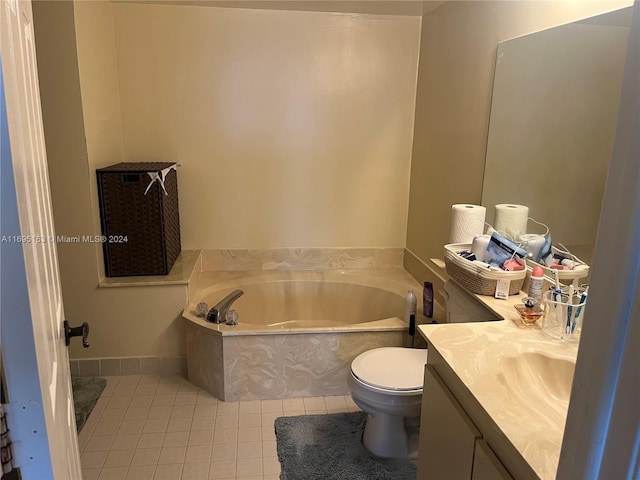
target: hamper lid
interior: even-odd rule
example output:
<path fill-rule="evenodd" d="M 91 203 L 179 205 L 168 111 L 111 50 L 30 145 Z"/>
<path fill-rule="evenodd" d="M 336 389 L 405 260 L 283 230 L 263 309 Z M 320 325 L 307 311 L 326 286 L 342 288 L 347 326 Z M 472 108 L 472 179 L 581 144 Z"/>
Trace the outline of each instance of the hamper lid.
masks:
<path fill-rule="evenodd" d="M 424 380 L 424 370 L 427 358 L 427 350 L 398 347 L 383 347 L 364 352 L 354 359 L 351 365 L 351 370 L 356 377 L 363 382 L 376 387 L 391 390 L 415 390 L 422 389 Z"/>
<path fill-rule="evenodd" d="M 134 172 L 143 173 L 163 170 L 177 164 L 175 162 L 122 162 L 95 170 L 98 172 Z"/>

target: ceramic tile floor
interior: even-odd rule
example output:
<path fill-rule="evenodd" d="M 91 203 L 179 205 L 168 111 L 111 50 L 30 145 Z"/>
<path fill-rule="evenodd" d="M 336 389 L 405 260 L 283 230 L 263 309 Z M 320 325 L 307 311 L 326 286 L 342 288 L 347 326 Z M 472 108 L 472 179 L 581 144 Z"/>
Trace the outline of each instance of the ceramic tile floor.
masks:
<path fill-rule="evenodd" d="M 79 436 L 79 441 L 84 480 L 193 480 L 216 479 L 272 480 L 279 479 L 280 465 L 277 457 L 274 424 L 276 417 L 359 410 L 349 396 L 334 396 L 231 402 L 223 402 L 178 376 L 133 375 L 107 378 L 107 385 Z"/>

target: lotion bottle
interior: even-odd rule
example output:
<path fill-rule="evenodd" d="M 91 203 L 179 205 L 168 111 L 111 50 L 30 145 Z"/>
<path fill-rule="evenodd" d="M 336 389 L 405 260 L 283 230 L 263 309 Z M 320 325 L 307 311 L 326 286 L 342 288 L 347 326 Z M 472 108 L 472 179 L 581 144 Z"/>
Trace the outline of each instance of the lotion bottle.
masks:
<path fill-rule="evenodd" d="M 431 282 L 426 282 L 425 280 L 424 284 L 423 295 L 423 313 L 425 317 L 432 318 L 433 316 L 433 303 L 434 299 L 433 290 L 433 286 Z"/>
<path fill-rule="evenodd" d="M 404 320 L 409 324 L 409 333 L 411 344 L 410 346 L 413 347 L 415 335 L 416 319 L 417 299 L 413 290 L 414 289 L 410 289 L 405 297 L 405 316 Z"/>
<path fill-rule="evenodd" d="M 409 289 L 405 297 L 405 306 L 404 319 L 407 324 L 410 324 L 412 314 L 415 318 L 417 306 L 417 299 L 413 289 Z"/>
<path fill-rule="evenodd" d="M 538 304 L 541 300 L 543 291 L 544 281 L 544 274 L 543 270 L 541 266 L 535 266 L 532 270 L 529 283 L 528 293 L 528 297 L 532 298 Z"/>

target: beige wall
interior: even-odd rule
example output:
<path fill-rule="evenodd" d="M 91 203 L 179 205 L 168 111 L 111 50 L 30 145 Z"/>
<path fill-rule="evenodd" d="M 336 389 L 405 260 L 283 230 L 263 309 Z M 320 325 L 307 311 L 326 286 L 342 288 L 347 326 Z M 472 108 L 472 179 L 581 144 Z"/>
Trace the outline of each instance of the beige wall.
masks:
<path fill-rule="evenodd" d="M 56 231 L 58 235 L 76 236 L 89 235 L 99 231 L 95 215 L 95 166 L 118 162 L 122 143 L 119 124 L 118 102 L 113 93 L 113 65 L 108 40 L 96 42 L 93 49 L 76 48 L 74 4 L 70 2 L 45 1 L 34 2 L 33 10 L 44 126 Z M 89 243 L 57 243 L 66 319 L 74 326 L 86 321 L 90 324 L 89 348 L 84 350 L 76 340 L 70 347 L 70 357 L 173 356 L 184 354 L 184 336 L 180 316 L 186 302 L 186 289 L 179 286 L 105 289 L 97 287 L 102 256 L 97 254 L 101 246 Z M 78 35 L 90 35 L 96 41 L 109 28 L 95 23 L 101 9 L 111 7 L 107 2 L 81 2 L 78 19 L 93 19 L 88 29 L 78 28 Z M 80 74 L 78 54 L 82 56 L 81 64 L 86 67 Z"/>
<path fill-rule="evenodd" d="M 458 203 L 480 203 L 481 198 L 496 50 L 498 42 L 629 5 L 631 2 L 584 2 L 450 1 L 423 17 L 413 152 L 412 159 L 407 248 L 424 261 L 434 257 L 443 258 L 443 244 L 449 243 L 451 205 Z"/>
<path fill-rule="evenodd" d="M 57 233 L 61 235 L 91 235 L 99 232 L 95 169 L 123 160 L 179 160 L 184 164 L 180 171 L 183 248 L 299 246 L 404 246 L 420 18 L 370 17 L 304 13 L 302 19 L 290 12 L 244 12 L 237 17 L 229 10 L 144 7 L 142 13 L 133 6 L 94 2 L 36 2 L 35 13 L 43 108 Z M 103 269 L 101 246 L 88 244 L 58 244 L 66 314 L 72 325 L 87 321 L 91 324 L 90 350 L 71 345 L 70 357 L 170 356 L 184 354 L 184 332 L 179 318 L 186 301 L 185 287 L 97 288 Z M 146 64 L 151 72 L 135 71 L 136 53 L 147 38 L 155 39 L 143 58 L 163 57 L 163 52 L 172 51 L 162 83 L 155 66 Z M 167 35 L 179 14 L 184 14 L 181 35 Z M 259 65 L 254 76 L 247 71 L 246 56 Z M 129 7 L 140 15 L 160 9 L 161 15 L 124 16 Z M 219 118 L 210 104 L 215 100 L 226 109 Z M 136 85 L 155 94 L 138 98 Z M 182 80 L 196 84 L 170 91 Z M 198 68 L 204 60 L 208 60 L 204 77 Z M 214 94 L 226 80 L 228 90 Z M 216 71 L 235 73 L 222 79 Z M 168 45 L 161 44 L 167 37 L 178 41 Z M 221 37 L 208 38 L 214 27 Z M 120 69 L 135 73 L 117 76 Z M 342 43 L 337 56 L 330 52 Z M 285 65 L 271 67 L 279 58 Z M 251 58 L 250 50 L 263 48 Z M 227 48 L 236 56 L 225 57 Z M 245 35 L 236 33 L 244 25 Z M 146 128 L 163 124 L 163 129 Z"/>
<path fill-rule="evenodd" d="M 404 247 L 420 29 L 420 17 L 366 15 L 214 8 L 172 5 L 114 5 L 118 71 L 126 161 L 180 161 L 179 177 L 182 248 L 359 247 Z"/>
<path fill-rule="evenodd" d="M 46 2 L 34 4 L 37 50 L 56 229 L 60 235 L 85 235 L 97 231 L 95 168 L 121 160 L 181 160 L 179 179 L 185 247 L 354 246 L 404 247 L 416 65 L 421 21 L 415 18 L 256 11 L 114 4 L 109 2 L 76 2 L 76 18 L 72 2 Z M 480 200 L 495 50 L 498 41 L 576 18 L 577 12 L 558 11 L 547 3 L 453 2 L 423 18 L 420 76 L 416 104 L 416 124 L 406 245 L 422 259 L 440 255 L 449 231 L 450 204 Z M 97 289 L 103 257 L 93 244 L 58 244 L 66 314 L 72 325 L 90 321 L 92 348 L 71 347 L 72 358 L 183 354 L 184 338 L 179 316 L 187 298 L 183 286 Z M 190 28 L 180 30 L 168 20 L 184 15 Z M 151 72 L 137 71 L 136 61 L 144 63 Z M 194 71 L 196 64 L 205 65 L 206 76 Z M 123 70 L 136 75 L 125 83 Z M 332 55 L 329 45 L 339 49 L 340 55 Z M 132 18 L 125 18 L 124 11 L 137 12 Z M 163 44 L 164 38 L 174 38 L 175 44 Z M 252 26 L 241 35 L 240 25 Z M 303 45 L 315 54 L 305 56 Z M 152 49 L 147 40 L 164 48 Z"/>
<path fill-rule="evenodd" d="M 106 1 L 74 2 L 74 9 L 78 67 L 82 100 L 90 183 L 90 201 L 93 213 L 93 234 L 100 234 L 100 218 L 95 170 L 122 161 L 123 157 L 122 125 L 117 75 L 115 43 L 111 8 L 111 4 Z M 102 261 L 101 245 L 96 245 L 96 261 L 100 276 L 104 276 L 104 265 Z"/>

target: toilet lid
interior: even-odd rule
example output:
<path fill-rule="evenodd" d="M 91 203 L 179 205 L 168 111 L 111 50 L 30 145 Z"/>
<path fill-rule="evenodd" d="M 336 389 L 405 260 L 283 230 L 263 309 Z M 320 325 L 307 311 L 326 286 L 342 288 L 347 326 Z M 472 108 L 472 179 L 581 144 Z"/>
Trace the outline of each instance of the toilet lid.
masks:
<path fill-rule="evenodd" d="M 423 388 L 424 372 L 427 356 L 427 350 L 398 347 L 383 347 L 364 352 L 354 359 L 351 365 L 351 369 L 354 376 L 364 383 L 380 388 L 391 390 L 419 390 Z"/>

